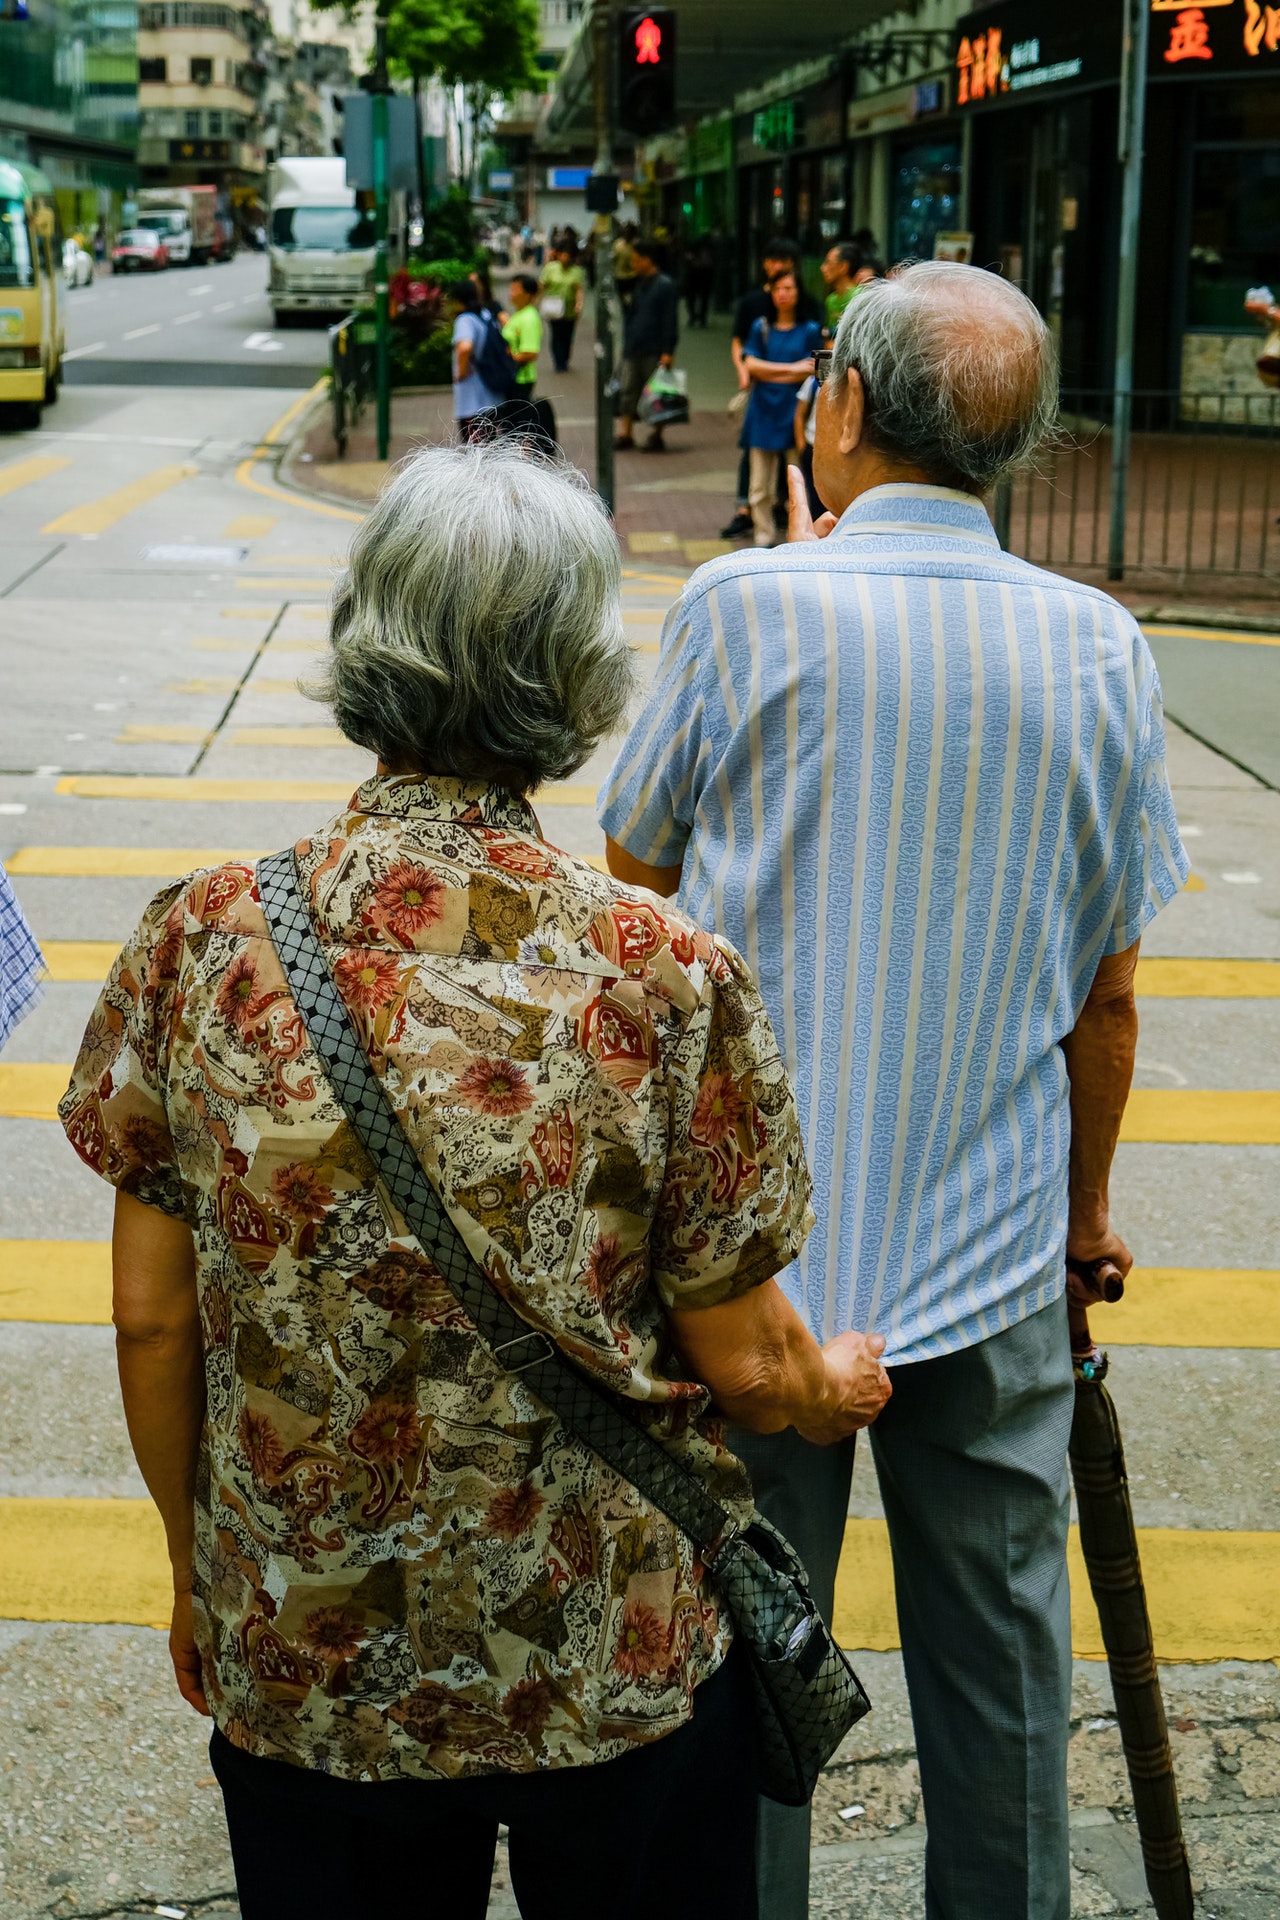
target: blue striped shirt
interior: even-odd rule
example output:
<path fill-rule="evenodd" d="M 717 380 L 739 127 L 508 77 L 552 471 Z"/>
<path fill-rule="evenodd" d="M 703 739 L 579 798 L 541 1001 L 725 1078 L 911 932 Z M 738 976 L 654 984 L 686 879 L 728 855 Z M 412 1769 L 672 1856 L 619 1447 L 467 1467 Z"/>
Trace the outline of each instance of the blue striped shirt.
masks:
<path fill-rule="evenodd" d="M 825 542 L 718 559 L 693 575 L 666 624 L 655 684 L 602 797 L 601 824 L 617 843 L 649 865 L 683 865 L 680 905 L 740 948 L 758 979 L 796 1088 L 812 1172 L 817 1225 L 801 1260 L 781 1280 L 822 1339 L 851 1326 L 883 1332 L 891 1361 L 920 1361 L 987 1338 L 1053 1301 L 1064 1287 L 1070 1094 L 1060 1041 L 1074 1026 L 1101 956 L 1128 948 L 1188 875 L 1165 771 L 1160 687 L 1149 649 L 1131 616 L 1104 593 L 1055 577 L 1000 551 L 985 512 L 969 495 L 898 484 L 862 494 Z"/>

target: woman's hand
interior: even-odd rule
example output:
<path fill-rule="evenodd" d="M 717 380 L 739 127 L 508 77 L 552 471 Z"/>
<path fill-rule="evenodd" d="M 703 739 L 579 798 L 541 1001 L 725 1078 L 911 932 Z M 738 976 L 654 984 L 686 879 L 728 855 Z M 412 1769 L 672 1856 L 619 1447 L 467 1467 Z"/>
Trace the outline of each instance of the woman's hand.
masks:
<path fill-rule="evenodd" d="M 191 1588 L 176 1587 L 169 1639 L 169 1649 L 179 1693 L 201 1716 L 212 1717 L 204 1689 L 201 1659 L 193 1634 Z"/>
<path fill-rule="evenodd" d="M 893 1388 L 888 1374 L 879 1361 L 886 1345 L 883 1336 L 848 1331 L 822 1347 L 829 1396 L 823 1405 L 793 1423 L 802 1437 L 819 1446 L 834 1443 L 873 1423 L 891 1396 Z"/>

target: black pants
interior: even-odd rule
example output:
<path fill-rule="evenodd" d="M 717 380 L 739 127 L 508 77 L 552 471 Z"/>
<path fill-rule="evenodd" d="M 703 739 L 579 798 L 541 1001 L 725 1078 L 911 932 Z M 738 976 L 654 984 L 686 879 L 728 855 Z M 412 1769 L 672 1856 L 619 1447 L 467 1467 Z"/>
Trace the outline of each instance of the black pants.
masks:
<path fill-rule="evenodd" d="M 573 340 L 577 322 L 575 317 L 571 318 L 565 317 L 548 321 L 554 370 L 558 372 L 564 372 L 568 370 Z"/>
<path fill-rule="evenodd" d="M 608 1762 L 533 1775 L 492 1774 L 481 1779 L 364 1783 L 340 1779 L 247 1754 L 214 1731 L 209 1756 L 223 1793 L 243 1920 L 484 1920 L 500 1822 L 508 1827 L 512 1886 L 524 1920 L 644 1920 L 688 1906 L 703 1920 L 758 1920 L 755 1874 L 756 1780 L 753 1710 L 740 1660 L 732 1653 L 725 1666 L 696 1692 L 694 1718 L 675 1733 Z"/>

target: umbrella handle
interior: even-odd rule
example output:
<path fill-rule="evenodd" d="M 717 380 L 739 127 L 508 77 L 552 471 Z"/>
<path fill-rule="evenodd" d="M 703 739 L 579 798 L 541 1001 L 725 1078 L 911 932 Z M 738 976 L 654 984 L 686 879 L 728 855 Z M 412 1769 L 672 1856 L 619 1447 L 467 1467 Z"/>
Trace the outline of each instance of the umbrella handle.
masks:
<path fill-rule="evenodd" d="M 1114 1261 L 1105 1256 L 1090 1262 L 1082 1262 L 1068 1256 L 1066 1260 L 1068 1309 L 1072 1356 L 1076 1366 L 1088 1365 L 1087 1377 L 1101 1377 L 1105 1363 L 1091 1336 L 1088 1320 L 1088 1309 L 1091 1304 L 1117 1302 L 1124 1293 L 1124 1276 Z"/>

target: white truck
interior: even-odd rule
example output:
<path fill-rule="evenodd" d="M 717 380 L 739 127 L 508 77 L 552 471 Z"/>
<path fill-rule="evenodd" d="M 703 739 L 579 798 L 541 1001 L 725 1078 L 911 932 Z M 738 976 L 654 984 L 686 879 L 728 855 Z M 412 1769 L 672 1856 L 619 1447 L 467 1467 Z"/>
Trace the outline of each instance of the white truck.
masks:
<path fill-rule="evenodd" d="M 138 191 L 139 215 L 134 225 L 154 231 L 163 239 L 172 265 L 206 265 L 218 248 L 217 188 L 210 186 L 143 188 Z"/>
<path fill-rule="evenodd" d="M 358 210 L 355 190 L 346 185 L 344 160 L 340 157 L 308 156 L 280 159 L 270 172 L 269 276 L 268 289 L 276 327 L 287 327 L 296 313 L 346 314 L 355 306 L 371 301 L 374 283 L 374 215 Z"/>

